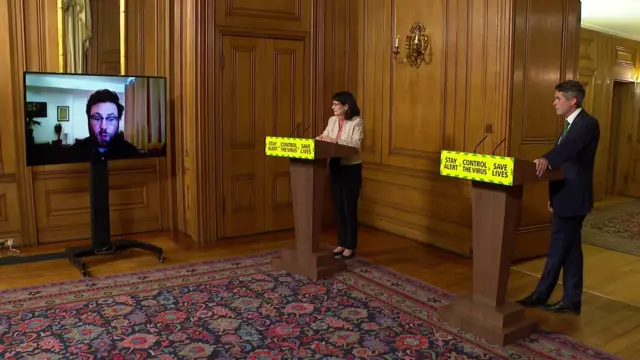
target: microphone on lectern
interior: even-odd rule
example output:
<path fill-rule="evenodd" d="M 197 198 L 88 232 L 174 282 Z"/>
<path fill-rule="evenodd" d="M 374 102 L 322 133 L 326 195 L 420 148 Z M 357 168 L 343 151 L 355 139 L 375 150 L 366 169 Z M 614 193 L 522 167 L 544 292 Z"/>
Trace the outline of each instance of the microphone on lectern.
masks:
<path fill-rule="evenodd" d="M 492 156 L 493 154 L 494 156 L 496 151 L 500 146 L 506 139 L 506 137 L 502 139 L 496 146 L 493 150 L 492 152 Z"/>
<path fill-rule="evenodd" d="M 296 125 L 291 132 L 290 136 L 288 137 L 293 137 L 293 136 L 295 132 L 301 124 L 300 122 L 296 124 Z"/>
<path fill-rule="evenodd" d="M 477 152 L 477 148 L 482 144 L 489 135 L 488 133 L 487 135 L 485 135 L 481 141 L 476 145 L 473 152 L 475 153 Z"/>
<path fill-rule="evenodd" d="M 302 137 L 306 136 L 305 135 L 305 134 L 310 127 L 311 129 L 312 124 L 310 124 L 303 130 Z"/>

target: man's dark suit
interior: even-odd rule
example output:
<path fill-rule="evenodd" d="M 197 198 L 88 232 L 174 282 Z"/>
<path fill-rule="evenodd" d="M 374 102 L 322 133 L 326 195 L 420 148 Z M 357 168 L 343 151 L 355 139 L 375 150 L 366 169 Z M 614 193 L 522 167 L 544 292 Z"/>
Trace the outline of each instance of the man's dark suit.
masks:
<path fill-rule="evenodd" d="M 581 245 L 581 232 L 583 220 L 593 207 L 593 180 L 595 157 L 600 135 L 599 123 L 595 118 L 582 109 L 565 134 L 561 134 L 560 141 L 543 158 L 547 159 L 550 169 L 561 168 L 564 173 L 564 180 L 549 182 L 549 196 L 553 214 L 550 245 L 544 270 L 534 296 L 548 300 L 559 278 L 560 269 L 563 269 L 563 286 L 564 292 L 562 303 L 580 308 L 583 285 L 583 257 Z"/>

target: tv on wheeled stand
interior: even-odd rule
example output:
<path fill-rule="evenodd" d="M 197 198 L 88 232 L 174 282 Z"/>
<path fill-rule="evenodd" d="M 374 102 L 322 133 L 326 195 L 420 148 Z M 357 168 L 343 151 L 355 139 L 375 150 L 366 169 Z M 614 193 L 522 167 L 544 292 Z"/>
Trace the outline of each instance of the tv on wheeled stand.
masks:
<path fill-rule="evenodd" d="M 31 167 L 79 163 L 87 164 L 90 175 L 88 179 L 90 203 L 91 245 L 86 247 L 68 247 L 65 252 L 69 260 L 86 278 L 89 274 L 87 265 L 82 259 L 91 256 L 116 254 L 129 249 L 140 249 L 153 253 L 160 262 L 164 261 L 163 249 L 157 246 L 137 240 L 122 238 L 112 239 L 111 235 L 108 164 L 113 161 L 124 161 L 134 159 L 166 156 L 166 78 L 143 76 L 118 76 L 29 72 L 24 72 L 25 114 L 29 114 L 34 103 L 47 107 L 41 111 L 37 122 L 25 121 L 27 127 L 25 140 L 27 165 Z"/>

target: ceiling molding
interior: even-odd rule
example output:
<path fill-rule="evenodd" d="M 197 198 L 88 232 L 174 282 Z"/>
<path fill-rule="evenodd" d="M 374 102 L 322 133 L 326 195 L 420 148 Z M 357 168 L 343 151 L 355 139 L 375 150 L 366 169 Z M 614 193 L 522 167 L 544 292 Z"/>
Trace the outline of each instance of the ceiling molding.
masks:
<path fill-rule="evenodd" d="M 588 29 L 596 31 L 610 35 L 619 37 L 633 40 L 640 41 L 640 36 L 635 35 L 623 32 L 616 31 L 609 28 L 607 28 L 600 26 L 587 23 L 583 21 L 581 24 L 582 29 L 583 28 Z"/>
<path fill-rule="evenodd" d="M 610 35 L 622 38 L 640 41 L 640 0 L 581 0 L 581 27 L 593 30 Z"/>

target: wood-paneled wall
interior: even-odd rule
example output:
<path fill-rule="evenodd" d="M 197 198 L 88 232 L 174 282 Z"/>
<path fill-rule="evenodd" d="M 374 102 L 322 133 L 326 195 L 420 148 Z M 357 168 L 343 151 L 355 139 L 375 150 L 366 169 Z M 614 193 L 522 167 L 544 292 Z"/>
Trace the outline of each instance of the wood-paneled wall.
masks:
<path fill-rule="evenodd" d="M 19 185 L 25 183 L 23 179 L 29 175 L 22 165 L 24 154 L 19 158 L 15 138 L 21 134 L 24 138 L 24 131 L 21 121 L 12 121 L 16 118 L 15 114 L 21 107 L 21 102 L 16 97 L 21 86 L 21 77 L 15 76 L 16 68 L 15 64 L 18 60 L 22 63 L 26 46 L 22 33 L 10 30 L 16 27 L 15 10 L 15 5 L 5 1 L 0 7 L 0 35 L 5 41 L 0 42 L 0 78 L 4 79 L 3 84 L 0 88 L 0 106 L 7 119 L 0 130 L 0 196 L 3 200 L 0 209 L 0 234 L 7 237 L 14 236 L 17 243 L 34 231 L 25 220 L 29 215 L 22 211 L 21 202 L 26 201 L 22 197 L 29 188 Z"/>
<path fill-rule="evenodd" d="M 121 66 L 120 32 L 122 29 L 118 26 L 120 18 L 120 7 L 115 5 L 114 0 L 90 0 L 92 35 L 89 40 L 89 44 L 87 52 L 87 65 L 88 73 L 99 74 L 120 74 Z"/>
<path fill-rule="evenodd" d="M 361 204 L 361 219 L 369 225 L 465 255 L 472 254 L 470 186 L 468 182 L 441 177 L 439 173 L 439 156 L 441 148 L 472 152 L 486 134 L 487 138 L 478 148 L 478 152 L 490 154 L 502 140 L 507 139 L 495 152 L 532 160 L 551 147 L 559 131 L 560 120 L 555 114 L 552 105 L 555 84 L 576 74 L 578 53 L 579 1 L 535 0 L 494 0 L 490 1 L 440 0 L 429 1 L 413 0 L 394 1 L 378 0 L 360 0 L 359 4 L 360 26 L 359 96 L 365 121 L 364 157 L 366 161 Z M 546 188 L 544 183 L 527 189 L 515 257 L 524 258 L 545 254 L 548 242 L 549 215 L 546 209 Z M 433 62 L 418 69 L 394 62 L 390 52 L 396 35 L 403 39 L 415 21 L 423 22 L 432 36 Z"/>
<path fill-rule="evenodd" d="M 324 32 L 318 35 L 318 56 L 323 55 L 318 65 L 320 70 L 319 87 L 324 90 L 318 93 L 318 108 L 315 134 L 321 134 L 329 118 L 334 115 L 331 106 L 333 94 L 339 91 L 350 91 L 358 98 L 358 77 L 361 66 L 359 62 L 359 47 L 362 43 L 359 37 L 359 29 L 361 21 L 358 2 L 351 0 L 331 0 L 318 2 L 318 13 L 320 17 L 319 21 L 323 21 Z M 335 219 L 328 178 L 325 196 L 324 226 L 334 225 Z"/>
<path fill-rule="evenodd" d="M 0 191 L 4 200 L 0 218 L 0 237 L 14 237 L 17 245 L 29 245 L 90 237 L 88 165 L 82 164 L 26 167 L 25 165 L 23 83 L 23 70 L 57 72 L 59 67 L 57 16 L 56 2 L 43 0 L 8 0 L 0 5 L 0 35 L 4 39 L 0 56 L 0 77 L 5 80 L 0 99 L 0 106 L 8 119 L 0 132 L 0 137 L 3 161 Z M 173 228 L 173 185 L 168 165 L 173 159 L 169 155 L 166 159 L 147 159 L 110 162 L 110 192 L 112 233 L 119 234 L 168 229 Z M 169 22 L 168 1 L 143 0 L 128 3 L 127 12 L 127 73 L 139 75 L 169 75 L 168 46 Z"/>
<path fill-rule="evenodd" d="M 187 0 L 172 3 L 170 44 L 172 56 L 170 60 L 172 71 L 171 102 L 173 106 L 173 119 L 170 131 L 174 140 L 174 185 L 176 189 L 176 228 L 199 240 L 198 207 L 196 201 L 197 168 L 195 164 L 196 152 L 196 119 L 201 118 L 201 113 L 207 106 L 197 99 L 198 89 L 202 81 L 200 70 L 203 62 L 213 58 L 209 55 L 201 51 L 198 41 L 206 19 L 199 6 L 199 1 L 193 0 Z"/>
<path fill-rule="evenodd" d="M 539 157 L 553 147 L 564 123 L 564 119 L 557 116 L 553 105 L 554 87 L 557 83 L 566 79 L 577 79 L 577 73 L 579 50 L 580 2 L 576 0 L 552 1 L 517 0 L 515 4 L 515 20 L 513 72 L 513 82 L 511 88 L 510 120 L 507 125 L 510 129 L 508 155 L 528 160 L 532 160 Z M 548 195 L 548 183 L 541 183 L 526 185 L 524 190 L 522 215 L 518 232 L 514 257 L 518 259 L 532 257 L 546 254 L 550 235 L 550 215 L 547 209 Z"/>
<path fill-rule="evenodd" d="M 600 122 L 601 136 L 598 151 L 596 157 L 596 165 L 594 177 L 594 193 L 596 200 L 601 200 L 606 196 L 608 162 L 610 153 L 617 144 L 611 143 L 612 121 L 612 101 L 614 81 L 636 82 L 640 73 L 640 42 L 614 36 L 583 28 L 581 29 L 580 46 L 579 79 L 585 86 L 587 91 L 585 109 L 593 114 Z M 627 142 L 627 134 L 620 134 L 619 142 Z"/>
<path fill-rule="evenodd" d="M 223 121 L 219 112 L 221 95 L 222 37 L 226 35 L 277 38 L 296 38 L 304 41 L 304 81 L 305 93 L 300 95 L 308 100 L 302 125 L 304 129 L 311 125 L 305 136 L 310 136 L 314 130 L 319 131 L 325 124 L 330 112 L 331 95 L 336 91 L 345 89 L 355 91 L 357 75 L 357 9 L 352 1 L 334 0 L 327 1 L 293 0 L 269 3 L 261 1 L 222 1 L 212 2 L 189 0 L 174 4 L 172 44 L 173 49 L 176 123 L 182 123 L 182 129 L 176 131 L 176 182 L 178 190 L 177 202 L 178 212 L 176 226 L 202 242 L 214 242 L 221 235 L 223 199 L 220 139 Z M 331 206 L 328 202 L 325 219 L 332 219 Z"/>
<path fill-rule="evenodd" d="M 254 0 L 195 1 L 138 0 L 126 2 L 126 70 L 131 74 L 168 76 L 170 86 L 168 148 L 168 158 L 112 163 L 112 224 L 115 233 L 177 228 L 202 243 L 218 240 L 222 202 L 219 184 L 220 162 L 220 118 L 216 104 L 220 100 L 221 35 L 226 34 L 304 39 L 306 115 L 304 121 L 320 132 L 330 115 L 331 94 L 340 90 L 350 90 L 358 96 L 365 121 L 365 168 L 361 219 L 367 224 L 463 254 L 471 254 L 471 210 L 469 184 L 438 175 L 439 149 L 472 150 L 485 135 L 489 135 L 477 150 L 487 153 L 506 138 L 496 152 L 532 159 L 550 146 L 561 125 L 551 106 L 554 84 L 576 73 L 578 0 L 492 0 L 484 2 L 461 0 L 292 0 L 269 2 Z M 0 104 L 14 120 L 0 131 L 0 193 L 5 201 L 0 213 L 0 236 L 16 236 L 25 244 L 89 236 L 86 169 L 81 165 L 25 168 L 23 139 L 22 70 L 58 71 L 56 4 L 45 0 L 10 0 L 0 6 L 0 35 L 11 40 L 0 45 L 0 75 L 11 82 L 0 90 Z M 528 190 L 518 249 L 526 257 L 545 252 L 549 223 L 539 187 Z M 424 22 L 433 39 L 433 62 L 418 69 L 395 63 L 390 53 L 395 35 L 405 36 L 414 21 Z"/>
<path fill-rule="evenodd" d="M 112 230 L 114 234 L 176 228 L 187 233 L 199 242 L 217 241 L 221 199 L 215 176 L 220 173 L 216 140 L 219 136 L 219 118 L 215 104 L 220 92 L 217 82 L 220 65 L 218 48 L 221 34 L 274 37 L 295 36 L 305 40 L 305 87 L 309 89 L 304 122 L 313 124 L 311 131 L 322 128 L 329 115 L 332 92 L 345 89 L 355 91 L 358 73 L 357 3 L 350 1 L 289 0 L 270 3 L 259 1 L 215 1 L 193 0 L 175 1 L 136 0 L 125 2 L 125 66 L 127 74 L 167 76 L 170 89 L 167 158 L 112 162 L 110 166 Z M 0 35 L 11 41 L 2 43 L 0 70 L 3 79 L 11 79 L 1 90 L 0 105 L 11 120 L 0 130 L 0 194 L 2 198 L 0 213 L 0 237 L 14 237 L 20 246 L 90 237 L 87 168 L 83 164 L 48 166 L 28 168 L 24 165 L 25 149 L 20 139 L 24 138 L 22 70 L 57 72 L 59 68 L 57 10 L 55 1 L 33 0 L 10 0 L 0 5 Z"/>

